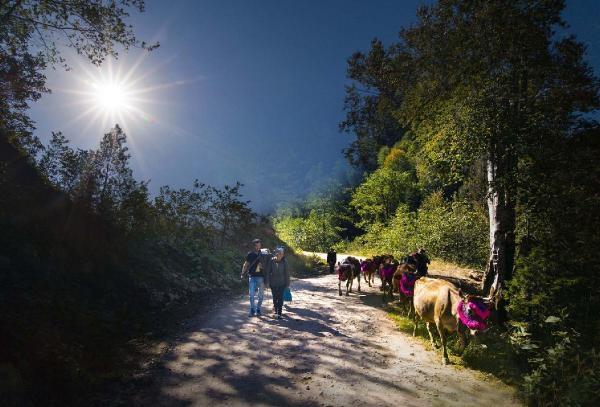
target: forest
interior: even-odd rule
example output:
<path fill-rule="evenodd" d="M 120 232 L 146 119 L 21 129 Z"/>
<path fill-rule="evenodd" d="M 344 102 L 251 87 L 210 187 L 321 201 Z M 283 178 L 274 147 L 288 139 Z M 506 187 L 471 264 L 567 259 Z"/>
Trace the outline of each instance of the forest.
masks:
<path fill-rule="evenodd" d="M 242 184 L 213 187 L 190 178 L 190 188 L 160 187 L 158 194 L 150 195 L 148 181 L 138 181 L 132 173 L 126 134 L 118 125 L 104 135 L 95 149 L 84 150 L 73 147 L 62 133 L 54 133 L 46 146 L 34 134 L 34 125 L 28 115 L 28 105 L 46 93 L 44 68 L 67 64 L 54 40 L 64 34 L 75 49 L 96 65 L 115 52 L 116 46 L 154 48 L 136 39 L 131 28 L 125 25 L 126 6 L 144 10 L 143 1 L 122 1 L 118 7 L 85 1 L 43 2 L 36 6 L 0 1 L 0 218 L 0 388 L 2 405 L 94 404 L 89 394 L 96 394 L 133 367 L 150 342 L 173 329 L 187 314 L 186 310 L 241 288 L 239 277 L 240 261 L 252 236 L 261 234 L 267 242 L 276 243 L 267 219 L 254 212 L 242 195 Z M 44 48 L 35 53 L 31 45 L 43 40 Z"/>
<path fill-rule="evenodd" d="M 280 207 L 273 220 L 279 236 L 294 247 L 323 252 L 334 246 L 339 252 L 372 255 L 389 253 L 401 258 L 422 247 L 434 258 L 484 271 L 483 290 L 490 294 L 493 278 L 502 282 L 495 290 L 507 312 L 506 331 L 502 334 L 526 379 L 520 384 L 532 405 L 587 405 L 596 398 L 600 383 L 597 337 L 600 329 L 598 226 L 600 220 L 599 123 L 599 80 L 585 59 L 586 46 L 574 37 L 560 34 L 567 23 L 562 19 L 563 1 L 502 1 L 492 2 L 439 1 L 433 6 L 419 8 L 417 24 L 401 29 L 398 42 L 385 45 L 375 38 L 368 50 L 356 52 L 348 60 L 347 74 L 352 83 L 346 88 L 345 117 L 339 128 L 352 139 L 343 155 L 364 176 L 358 184 L 341 184 L 311 196 L 306 201 Z M 498 256 L 498 270 L 491 270 L 491 254 Z"/>

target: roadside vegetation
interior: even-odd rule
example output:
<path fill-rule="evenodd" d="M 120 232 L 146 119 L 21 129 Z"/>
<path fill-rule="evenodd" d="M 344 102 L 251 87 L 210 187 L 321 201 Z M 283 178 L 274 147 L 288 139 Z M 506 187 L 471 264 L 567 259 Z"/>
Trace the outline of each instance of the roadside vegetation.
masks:
<path fill-rule="evenodd" d="M 350 164 L 365 174 L 358 184 L 340 185 L 336 191 L 312 197 L 303 205 L 279 210 L 273 222 L 282 239 L 297 247 L 323 252 L 332 246 L 343 252 L 403 256 L 422 246 L 435 259 L 479 269 L 483 276 L 482 293 L 496 297 L 505 318 L 505 331 L 493 335 L 486 348 L 473 348 L 462 359 L 475 367 L 484 356 L 494 356 L 479 366 L 517 384 L 531 405 L 593 405 L 600 391 L 597 336 L 600 325 L 600 237 L 596 229 L 600 221 L 600 167 L 596 164 L 600 151 L 600 126 L 596 119 L 600 105 L 600 83 L 586 59 L 586 46 L 570 35 L 562 17 L 565 1 L 472 1 L 451 0 L 420 7 L 415 25 L 401 29 L 398 42 L 385 45 L 375 38 L 366 52 L 355 52 L 348 60 L 348 85 L 345 98 L 346 118 L 339 127 L 353 138 L 345 152 Z"/>
<path fill-rule="evenodd" d="M 191 311 L 244 287 L 239 278 L 241 263 L 252 237 L 262 236 L 271 248 L 279 244 L 268 219 L 255 213 L 242 197 L 242 184 L 214 187 L 190 178 L 190 188 L 162 187 L 152 195 L 147 181 L 136 179 L 132 171 L 126 135 L 118 125 L 103 136 L 94 150 L 75 149 L 61 133 L 54 133 L 48 145 L 42 145 L 33 133 L 34 127 L 26 109 L 46 92 L 44 69 L 68 65 L 61 55 L 61 44 L 67 44 L 97 66 L 120 50 L 136 47 L 152 51 L 158 44 L 149 45 L 137 39 L 127 21 L 128 13 L 144 11 L 144 2 L 123 0 L 109 3 L 80 1 L 58 2 L 0 2 L 0 231 L 0 399 L 5 406 L 103 404 L 102 395 L 107 386 L 131 374 L 155 341 L 176 330 Z M 308 266 L 291 252 L 290 258 L 300 270 Z"/>
<path fill-rule="evenodd" d="M 165 185 L 155 197 L 150 196 L 147 183 L 135 180 L 130 169 L 125 134 L 117 127 L 105 136 L 96 150 L 73 150 L 58 133 L 35 161 L 8 142 L 1 145 L 5 164 L 0 184 L 0 257 L 2 309 L 0 317 L 2 368 L 7 381 L 3 387 L 4 400 L 14 400 L 14 405 L 37 404 L 51 395 L 60 397 L 66 404 L 84 400 L 87 394 L 135 367 L 137 350 L 130 346 L 133 339 L 149 342 L 174 326 L 183 309 L 240 288 L 240 264 L 252 235 L 266 235 L 271 230 L 268 222 L 255 214 L 241 197 L 240 185 L 216 188 L 196 182 L 188 189 L 173 189 Z"/>

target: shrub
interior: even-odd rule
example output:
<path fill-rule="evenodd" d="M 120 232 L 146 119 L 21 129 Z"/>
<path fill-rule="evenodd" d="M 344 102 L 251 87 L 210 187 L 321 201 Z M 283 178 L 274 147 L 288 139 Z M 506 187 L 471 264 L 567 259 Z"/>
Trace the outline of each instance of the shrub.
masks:
<path fill-rule="evenodd" d="M 400 205 L 397 209 L 395 215 L 388 224 L 378 223 L 373 224 L 363 239 L 367 252 L 391 253 L 399 257 L 403 256 L 419 247 L 423 247 L 427 249 L 431 256 L 460 264 L 482 267 L 485 263 L 488 251 L 487 232 L 487 219 L 483 210 L 463 201 L 445 202 L 440 191 L 428 197 L 416 212 L 410 212 L 408 205 Z"/>

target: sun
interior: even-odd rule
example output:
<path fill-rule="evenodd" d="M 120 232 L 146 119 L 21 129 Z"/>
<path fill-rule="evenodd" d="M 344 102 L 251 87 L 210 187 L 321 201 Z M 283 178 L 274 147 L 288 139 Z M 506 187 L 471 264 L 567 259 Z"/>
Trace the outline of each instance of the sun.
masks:
<path fill-rule="evenodd" d="M 132 93 L 125 84 L 117 82 L 105 81 L 92 83 L 92 87 L 91 92 L 94 96 L 94 100 L 98 108 L 104 110 L 106 113 L 113 114 L 129 110 L 132 106 Z"/>
<path fill-rule="evenodd" d="M 149 135 L 157 128 L 180 132 L 180 127 L 167 121 L 163 114 L 160 121 L 156 115 L 164 113 L 165 107 L 171 106 L 170 98 L 174 88 L 181 87 L 201 79 L 200 77 L 191 79 L 179 79 L 173 82 L 158 81 L 165 76 L 159 72 L 163 66 L 172 60 L 168 59 L 158 64 L 148 64 L 148 53 L 142 53 L 138 57 L 121 60 L 110 58 L 100 66 L 90 66 L 87 60 L 74 58 L 78 63 L 73 67 L 69 81 L 64 83 L 62 87 L 53 86 L 53 90 L 63 93 L 65 102 L 61 108 L 70 110 L 73 114 L 64 125 L 64 128 L 76 128 L 79 133 L 93 135 L 99 132 L 105 133 L 118 124 L 124 130 L 133 146 L 136 136 Z"/>
<path fill-rule="evenodd" d="M 94 67 L 81 63 L 76 67 L 77 72 L 72 77 L 72 84 L 68 87 L 61 89 L 69 98 L 68 106 L 74 110 L 75 114 L 66 126 L 83 123 L 83 132 L 93 129 L 101 129 L 104 133 L 117 124 L 130 133 L 144 125 L 152 125 L 157 122 L 151 112 L 164 98 L 160 97 L 159 92 L 163 89 L 172 86 L 171 84 L 153 85 L 151 72 L 142 72 L 138 69 L 142 62 L 142 58 L 127 68 L 125 64 L 111 60 L 99 67 Z"/>

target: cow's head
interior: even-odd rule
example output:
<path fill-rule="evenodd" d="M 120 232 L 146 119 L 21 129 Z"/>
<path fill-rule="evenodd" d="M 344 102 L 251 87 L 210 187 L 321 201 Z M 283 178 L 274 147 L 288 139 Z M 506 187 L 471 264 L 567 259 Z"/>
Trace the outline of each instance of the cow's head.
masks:
<path fill-rule="evenodd" d="M 490 299 L 472 295 L 461 296 L 461 300 L 459 303 L 457 308 L 459 320 L 462 325 L 469 330 L 472 335 L 476 336 L 487 331 L 492 318 L 491 317 L 495 312 L 495 307 L 494 302 Z"/>

